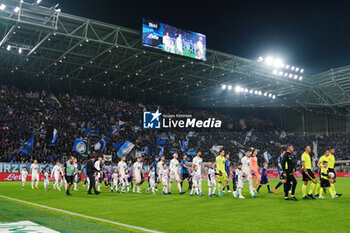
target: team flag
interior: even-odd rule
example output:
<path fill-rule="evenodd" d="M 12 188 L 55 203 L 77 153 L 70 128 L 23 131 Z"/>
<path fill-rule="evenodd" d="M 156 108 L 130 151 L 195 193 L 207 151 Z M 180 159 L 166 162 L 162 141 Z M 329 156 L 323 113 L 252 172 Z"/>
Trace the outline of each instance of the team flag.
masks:
<path fill-rule="evenodd" d="M 221 145 L 215 145 L 217 144 L 213 145 L 211 149 L 210 150 L 211 153 L 215 155 L 218 155 L 220 150 L 224 147 Z"/>
<path fill-rule="evenodd" d="M 73 147 L 74 151 L 78 153 L 80 155 L 87 155 L 88 149 L 87 142 L 81 138 L 76 138 Z"/>
<path fill-rule="evenodd" d="M 120 159 L 122 156 L 126 156 L 134 147 L 135 145 L 132 143 L 128 141 L 127 141 L 121 146 L 122 147 L 118 150 L 117 155 Z"/>
<path fill-rule="evenodd" d="M 55 146 L 55 142 L 57 138 L 58 134 L 57 128 L 56 130 L 54 127 L 53 131 L 53 135 L 52 140 L 50 144 L 51 146 Z"/>
<path fill-rule="evenodd" d="M 33 150 L 34 136 L 31 136 L 31 138 L 29 140 L 25 141 L 22 142 L 22 145 L 20 149 L 20 152 L 26 154 L 32 154 Z"/>
<path fill-rule="evenodd" d="M 94 149 L 97 151 L 101 152 L 104 151 L 104 150 L 106 146 L 109 141 L 110 138 L 108 137 L 103 137 L 99 142 L 94 145 Z"/>

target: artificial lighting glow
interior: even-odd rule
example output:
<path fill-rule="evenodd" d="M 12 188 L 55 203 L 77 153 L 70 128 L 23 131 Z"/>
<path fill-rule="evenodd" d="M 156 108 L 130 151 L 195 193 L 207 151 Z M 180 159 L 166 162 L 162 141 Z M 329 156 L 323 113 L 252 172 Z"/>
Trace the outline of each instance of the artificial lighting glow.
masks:
<path fill-rule="evenodd" d="M 299 70 L 299 68 L 297 66 L 295 70 L 297 73 Z"/>
<path fill-rule="evenodd" d="M 282 76 L 283 74 L 283 72 L 281 70 L 279 73 L 279 76 Z"/>
<path fill-rule="evenodd" d="M 11 45 L 8 45 L 7 48 L 8 51 L 12 50 L 11 49 Z"/>
<path fill-rule="evenodd" d="M 294 79 L 297 79 L 299 77 L 296 75 L 294 75 Z"/>
<path fill-rule="evenodd" d="M 274 62 L 274 66 L 278 68 L 281 67 L 282 67 L 283 63 L 280 59 L 275 59 Z"/>
<path fill-rule="evenodd" d="M 6 9 L 6 5 L 5 4 L 1 4 L 0 6 L 0 10 L 3 11 Z"/>
<path fill-rule="evenodd" d="M 273 58 L 271 57 L 267 57 L 266 59 L 266 63 L 267 65 L 271 65 L 273 62 Z"/>
<path fill-rule="evenodd" d="M 14 10 L 15 13 L 18 13 L 20 9 L 19 7 L 16 7 Z"/>
<path fill-rule="evenodd" d="M 267 96 L 267 92 L 266 93 L 265 91 L 264 96 Z"/>
<path fill-rule="evenodd" d="M 22 54 L 22 48 L 19 48 L 18 53 L 21 54 Z"/>
<path fill-rule="evenodd" d="M 260 91 L 259 90 L 258 95 L 262 95 L 262 92 Z"/>
<path fill-rule="evenodd" d="M 289 69 L 289 67 L 291 66 L 287 65 L 286 64 L 285 69 Z"/>
<path fill-rule="evenodd" d="M 293 74 L 289 74 L 289 78 L 292 78 L 293 76 Z"/>
<path fill-rule="evenodd" d="M 288 73 L 285 73 L 284 76 L 287 77 L 288 75 Z"/>
<path fill-rule="evenodd" d="M 275 75 L 277 75 L 278 71 L 279 70 L 274 69 L 272 73 Z"/>
<path fill-rule="evenodd" d="M 238 94 L 241 90 L 241 87 L 237 85 L 235 88 L 235 90 Z"/>
<path fill-rule="evenodd" d="M 277 97 L 274 95 L 273 94 L 272 99 L 275 99 Z"/>
<path fill-rule="evenodd" d="M 294 71 L 295 67 L 293 66 L 292 65 L 291 70 Z"/>
<path fill-rule="evenodd" d="M 256 91 L 255 89 L 254 94 L 257 95 L 258 93 L 257 89 Z"/>
<path fill-rule="evenodd" d="M 272 94 L 270 93 L 269 92 L 268 97 L 272 97 Z"/>
<path fill-rule="evenodd" d="M 304 69 L 302 69 L 301 68 L 300 73 L 303 73 L 304 71 Z"/>
<path fill-rule="evenodd" d="M 258 59 L 258 62 L 262 62 L 263 61 L 263 57 L 260 56 Z"/>
<path fill-rule="evenodd" d="M 245 93 L 248 93 L 248 89 L 246 87 L 244 90 Z"/>
<path fill-rule="evenodd" d="M 228 87 L 228 90 L 231 90 L 232 88 L 232 86 L 230 84 Z"/>
<path fill-rule="evenodd" d="M 303 78 L 301 75 L 299 78 L 300 82 Z"/>
<path fill-rule="evenodd" d="M 41 0 L 37 0 L 37 2 L 35 3 L 39 4 L 43 1 Z"/>
<path fill-rule="evenodd" d="M 250 90 L 249 93 L 252 94 L 253 92 L 253 90 Z"/>

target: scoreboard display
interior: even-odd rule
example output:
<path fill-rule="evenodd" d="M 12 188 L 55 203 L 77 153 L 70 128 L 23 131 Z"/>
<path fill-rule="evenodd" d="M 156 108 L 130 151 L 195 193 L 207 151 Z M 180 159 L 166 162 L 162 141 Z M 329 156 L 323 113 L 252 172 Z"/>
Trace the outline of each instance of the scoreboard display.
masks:
<path fill-rule="evenodd" d="M 197 59 L 201 60 L 206 61 L 206 36 L 202 34 L 186 30 L 176 28 L 172 26 L 166 24 L 151 20 L 143 19 L 143 23 L 142 42 L 144 46 L 150 47 L 161 50 L 166 52 Z"/>

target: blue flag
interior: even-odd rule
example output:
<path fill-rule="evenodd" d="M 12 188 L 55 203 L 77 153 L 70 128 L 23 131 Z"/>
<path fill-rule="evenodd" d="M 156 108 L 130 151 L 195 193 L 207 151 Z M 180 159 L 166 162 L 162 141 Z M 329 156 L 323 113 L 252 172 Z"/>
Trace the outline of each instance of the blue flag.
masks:
<path fill-rule="evenodd" d="M 88 148 L 87 145 L 86 141 L 85 141 L 81 138 L 76 138 L 73 147 L 75 152 L 76 152 L 80 155 L 86 155 L 87 153 Z"/>
<path fill-rule="evenodd" d="M 58 132 L 56 131 L 58 130 L 54 128 L 53 131 L 53 138 L 50 145 L 53 146 L 55 146 L 55 142 L 57 138 Z"/>
<path fill-rule="evenodd" d="M 134 147 L 135 145 L 132 143 L 128 141 L 127 141 L 121 146 L 122 147 L 118 150 L 117 155 L 120 159 L 122 156 L 126 156 Z"/>
<path fill-rule="evenodd" d="M 150 153 L 150 149 L 149 146 L 146 146 L 144 150 L 144 154 L 147 155 L 151 154 Z"/>
<path fill-rule="evenodd" d="M 164 147 L 161 147 L 161 150 L 158 157 L 160 159 L 164 154 Z"/>
<path fill-rule="evenodd" d="M 109 141 L 110 138 L 108 137 L 103 137 L 99 142 L 94 145 L 94 149 L 100 152 L 104 151 L 104 150 L 106 146 Z"/>
<path fill-rule="evenodd" d="M 118 142 L 114 144 L 113 148 L 117 149 L 121 148 L 124 143 L 125 142 Z"/>
<path fill-rule="evenodd" d="M 20 152 L 26 154 L 32 154 L 33 150 L 34 136 L 30 136 L 32 137 L 27 141 L 23 142 L 21 148 L 20 147 Z"/>

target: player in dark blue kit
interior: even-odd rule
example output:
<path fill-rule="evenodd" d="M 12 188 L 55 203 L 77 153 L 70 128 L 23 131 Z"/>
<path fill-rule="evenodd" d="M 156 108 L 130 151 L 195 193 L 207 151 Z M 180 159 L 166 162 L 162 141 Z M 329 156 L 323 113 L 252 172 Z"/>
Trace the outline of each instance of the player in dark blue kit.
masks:
<path fill-rule="evenodd" d="M 229 186 L 229 174 L 231 173 L 230 169 L 231 171 L 231 163 L 229 159 L 229 154 L 227 154 L 225 158 L 225 170 L 228 177 L 228 180 L 226 180 L 226 186 L 227 192 L 231 193 L 229 192 L 231 192 Z M 225 188 L 224 186 L 223 192 L 225 192 Z"/>
<path fill-rule="evenodd" d="M 276 186 L 275 188 L 274 186 L 274 191 L 277 195 L 277 190 L 281 185 L 285 183 L 285 180 L 282 173 L 282 165 L 283 157 L 286 151 L 284 150 L 286 149 L 282 149 L 281 152 L 280 156 L 278 158 L 278 169 L 279 177 L 281 180 Z"/>
<path fill-rule="evenodd" d="M 261 171 L 261 179 L 260 184 L 257 189 L 258 194 L 259 192 L 259 191 L 262 186 L 262 185 L 266 184 L 267 185 L 268 193 L 272 193 L 270 189 L 270 188 L 267 176 L 268 170 L 267 171 L 268 164 L 265 162 L 263 165 L 263 167 Z"/>
<path fill-rule="evenodd" d="M 129 168 L 131 169 L 128 169 L 129 175 L 128 180 L 129 184 L 131 187 L 132 190 L 133 188 L 133 184 L 134 186 L 133 181 L 133 169 Z"/>
<path fill-rule="evenodd" d="M 191 190 L 192 188 L 192 181 L 190 175 L 189 168 L 190 170 L 189 164 L 188 166 L 187 156 L 185 153 L 183 156 L 183 160 L 181 162 L 181 188 L 183 185 L 183 181 L 186 180 L 188 181 L 189 185 L 188 190 Z"/>
<path fill-rule="evenodd" d="M 113 172 L 111 167 L 108 167 L 108 169 L 106 173 L 106 178 L 104 182 L 105 182 L 106 189 L 108 186 L 108 189 L 111 185 L 112 177 Z"/>
<path fill-rule="evenodd" d="M 239 167 L 235 166 L 234 167 L 232 171 L 232 179 L 233 187 L 233 191 L 236 191 L 237 185 L 237 180 L 236 169 Z"/>

